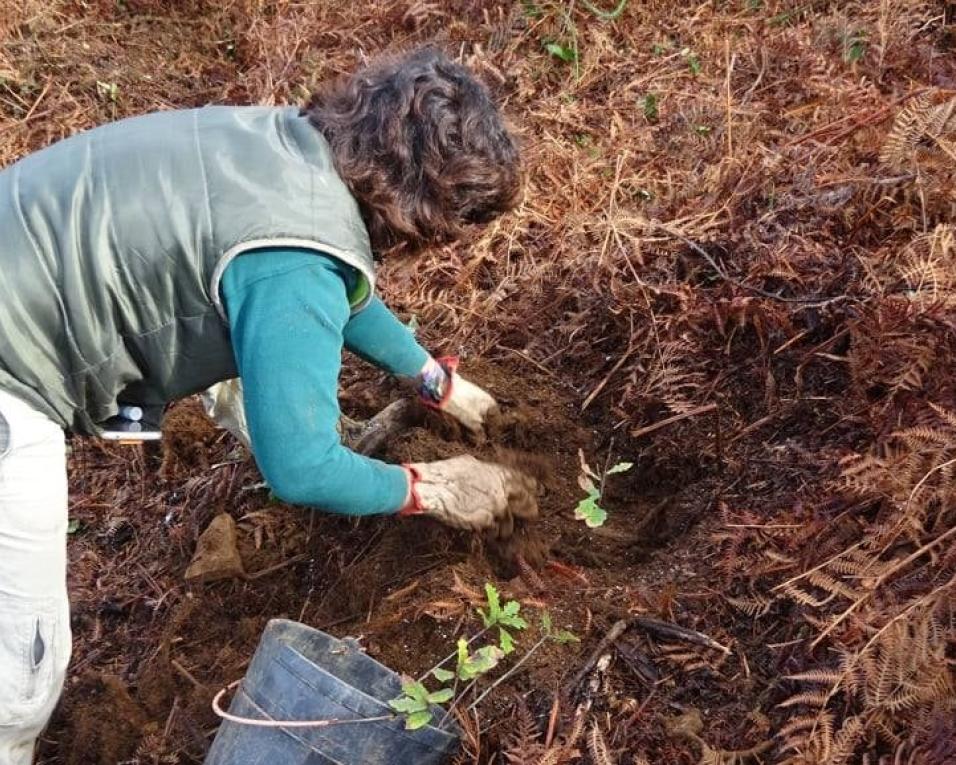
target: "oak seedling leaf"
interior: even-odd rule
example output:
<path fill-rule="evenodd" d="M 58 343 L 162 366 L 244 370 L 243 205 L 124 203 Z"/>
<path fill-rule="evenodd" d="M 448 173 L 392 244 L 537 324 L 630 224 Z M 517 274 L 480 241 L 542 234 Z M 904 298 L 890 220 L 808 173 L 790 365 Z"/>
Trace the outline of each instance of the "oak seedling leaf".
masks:
<path fill-rule="evenodd" d="M 431 721 L 432 717 L 431 711 L 423 710 L 411 714 L 407 717 L 405 726 L 407 730 L 416 730 L 425 726 Z"/>
<path fill-rule="evenodd" d="M 451 681 L 454 677 L 454 672 L 438 667 L 433 669 L 431 673 L 438 681 L 443 683 Z"/>
<path fill-rule="evenodd" d="M 574 511 L 574 518 L 578 520 L 583 520 L 589 528 L 595 528 L 603 525 L 607 518 L 607 513 L 597 502 L 600 496 L 596 491 L 586 498 L 580 501 Z"/>
<path fill-rule="evenodd" d="M 442 704 L 451 700 L 454 695 L 454 690 L 451 688 L 443 688 L 428 695 L 428 701 L 432 704 Z"/>
<path fill-rule="evenodd" d="M 619 462 L 612 467 L 607 471 L 606 475 L 611 475 L 623 473 L 629 471 L 633 466 L 633 462 Z"/>
<path fill-rule="evenodd" d="M 512 636 L 508 631 L 503 628 L 499 628 L 499 646 L 505 655 L 512 653 L 514 650 L 514 641 Z"/>

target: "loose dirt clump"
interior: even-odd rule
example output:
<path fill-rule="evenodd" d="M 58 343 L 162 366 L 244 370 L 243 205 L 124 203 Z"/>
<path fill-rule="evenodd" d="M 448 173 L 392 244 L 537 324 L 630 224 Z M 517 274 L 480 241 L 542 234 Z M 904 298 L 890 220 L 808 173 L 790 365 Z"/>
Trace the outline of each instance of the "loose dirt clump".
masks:
<path fill-rule="evenodd" d="M 156 728 L 155 724 L 151 724 L 145 711 L 133 700 L 126 686 L 119 678 L 109 675 L 87 676 L 79 680 L 69 691 L 75 698 L 75 713 L 67 723 L 65 732 L 71 744 L 65 761 L 70 765 L 83 765 L 90 762 L 118 762 L 136 750 L 140 744 Z"/>

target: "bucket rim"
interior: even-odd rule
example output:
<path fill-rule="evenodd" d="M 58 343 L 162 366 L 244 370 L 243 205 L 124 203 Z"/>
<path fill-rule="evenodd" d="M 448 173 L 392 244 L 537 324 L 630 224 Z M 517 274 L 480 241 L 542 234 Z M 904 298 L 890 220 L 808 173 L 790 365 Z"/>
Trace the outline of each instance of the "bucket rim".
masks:
<path fill-rule="evenodd" d="M 446 744 L 461 741 L 461 731 L 453 718 L 449 717 L 447 727 L 440 727 L 430 723 L 414 731 L 407 731 L 403 725 L 395 729 L 395 724 L 403 720 L 387 703 L 387 700 L 380 699 L 351 684 L 346 680 L 334 674 L 285 641 L 277 641 L 282 650 L 277 657 L 288 671 L 292 672 L 304 683 L 311 687 L 316 686 L 308 677 L 304 676 L 283 659 L 282 652 L 290 653 L 309 666 L 309 671 L 316 671 L 333 684 L 347 689 L 383 712 L 394 716 L 393 720 L 368 723 L 372 725 L 393 729 L 404 738 L 413 738 L 422 743 L 423 731 L 427 731 L 426 736 L 444 740 Z M 267 634 L 276 630 L 290 628 L 294 631 L 309 634 L 316 634 L 350 648 L 365 661 L 370 662 L 382 671 L 400 681 L 400 674 L 372 657 L 359 648 L 356 640 L 338 638 L 314 627 L 289 619 L 275 618 L 269 620 L 262 634 L 263 641 Z M 237 689 L 258 706 L 258 702 L 248 693 L 244 691 L 244 679 Z M 441 707 L 433 707 L 435 716 L 444 715 L 447 710 Z M 343 704 L 350 711 L 356 714 L 365 714 Z M 442 746 L 436 743 L 436 747 Z"/>

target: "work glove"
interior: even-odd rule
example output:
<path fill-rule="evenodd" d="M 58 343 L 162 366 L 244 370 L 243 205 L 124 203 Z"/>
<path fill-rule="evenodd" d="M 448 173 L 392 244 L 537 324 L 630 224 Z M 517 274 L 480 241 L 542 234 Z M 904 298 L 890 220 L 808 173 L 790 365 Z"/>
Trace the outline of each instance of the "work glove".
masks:
<path fill-rule="evenodd" d="M 425 514 L 453 527 L 471 530 L 494 530 L 497 536 L 509 536 L 513 528 L 514 518 L 528 519 L 537 518 L 536 481 L 522 472 L 499 464 L 481 461 L 471 456 L 462 456 L 434 462 L 405 465 L 410 475 L 410 498 L 400 515 Z"/>
<path fill-rule="evenodd" d="M 201 401 L 207 415 L 220 427 L 228 431 L 242 443 L 251 452 L 251 444 L 245 415 L 242 382 L 237 378 L 215 384 L 201 394 Z"/>
<path fill-rule="evenodd" d="M 475 435 L 481 434 L 490 415 L 498 412 L 498 406 L 494 398 L 481 388 L 457 374 L 458 359 L 452 356 L 439 359 L 429 359 L 416 379 L 416 387 L 420 399 L 426 406 L 447 413 Z"/>

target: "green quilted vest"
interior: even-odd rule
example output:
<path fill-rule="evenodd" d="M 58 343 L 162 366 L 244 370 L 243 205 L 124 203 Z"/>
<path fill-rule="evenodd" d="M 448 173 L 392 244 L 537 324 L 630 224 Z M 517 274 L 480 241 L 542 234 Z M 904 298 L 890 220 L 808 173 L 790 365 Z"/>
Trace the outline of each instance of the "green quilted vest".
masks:
<path fill-rule="evenodd" d="M 242 252 L 272 246 L 301 247 L 329 254 L 356 268 L 365 278 L 352 298 L 353 310 L 361 310 L 371 297 L 375 277 L 368 235 L 356 203 L 333 168 L 327 142 L 294 108 L 211 107 L 195 110 L 162 112 L 112 123 L 63 140 L 0 171 L 0 388 L 34 406 L 68 429 L 96 434 L 98 423 L 116 414 L 116 400 L 155 406 L 189 395 L 237 374 L 218 284 L 227 264 Z"/>

